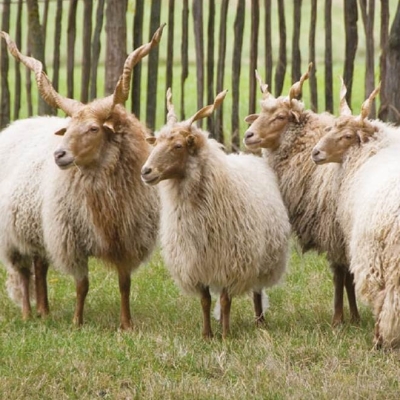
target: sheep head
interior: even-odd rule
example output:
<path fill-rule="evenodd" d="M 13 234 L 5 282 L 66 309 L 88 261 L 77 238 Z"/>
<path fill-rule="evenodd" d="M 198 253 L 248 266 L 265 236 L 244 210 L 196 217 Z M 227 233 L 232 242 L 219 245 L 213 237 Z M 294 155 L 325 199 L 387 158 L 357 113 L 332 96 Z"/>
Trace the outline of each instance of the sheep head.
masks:
<path fill-rule="evenodd" d="M 95 100 L 87 105 L 78 101 L 61 96 L 54 88 L 44 71 L 42 63 L 34 58 L 22 55 L 15 44 L 5 32 L 0 32 L 1 36 L 5 39 L 11 54 L 34 72 L 40 93 L 46 102 L 53 107 L 62 109 L 71 118 L 66 121 L 66 126 L 54 134 L 65 135 L 60 146 L 54 153 L 55 161 L 59 167 L 65 169 L 73 165 L 82 166 L 87 166 L 97 162 L 102 151 L 102 145 L 112 138 L 118 131 L 115 126 L 121 122 L 121 115 L 126 112 L 122 106 L 128 98 L 133 67 L 157 45 L 160 40 L 165 23 L 154 34 L 150 42 L 141 46 L 133 51 L 127 58 L 124 64 L 123 72 L 118 81 L 113 94 L 104 98 Z"/>
<path fill-rule="evenodd" d="M 210 116 L 216 108 L 221 105 L 226 95 L 227 91 L 220 92 L 215 99 L 213 104 L 204 107 L 197 112 L 190 118 L 186 121 L 178 122 L 174 110 L 171 100 L 171 89 L 167 90 L 167 106 L 168 110 L 167 123 L 159 132 L 158 137 L 150 137 L 146 139 L 154 147 L 142 169 L 141 173 L 142 181 L 150 185 L 154 185 L 163 180 L 170 179 L 181 179 L 185 177 L 186 167 L 189 157 L 195 157 L 200 149 L 205 145 L 207 138 L 203 131 L 192 124 L 198 120 Z"/>
<path fill-rule="evenodd" d="M 340 111 L 341 115 L 336 120 L 334 126 L 325 128 L 326 133 L 315 146 L 312 151 L 311 157 L 316 164 L 333 163 L 342 163 L 348 150 L 354 146 L 359 146 L 368 141 L 378 129 L 366 119 L 369 113 L 372 101 L 379 91 L 379 86 L 375 89 L 361 107 L 361 112 L 360 116 L 352 116 L 348 105 L 345 98 L 347 89 L 342 79 L 340 106 Z"/>
<path fill-rule="evenodd" d="M 288 96 L 275 98 L 268 91 L 268 86 L 263 83 L 259 75 L 256 70 L 256 77 L 259 83 L 262 94 L 261 111 L 259 114 L 252 114 L 246 117 L 245 121 L 251 125 L 245 133 L 244 144 L 249 148 L 255 150 L 259 148 L 269 148 L 273 150 L 279 147 L 280 137 L 290 122 L 298 122 L 300 115 L 303 111 L 303 104 L 294 98 L 301 93 L 303 82 L 308 78 L 310 69 L 312 65 L 310 63 L 308 71 L 291 87 Z"/>

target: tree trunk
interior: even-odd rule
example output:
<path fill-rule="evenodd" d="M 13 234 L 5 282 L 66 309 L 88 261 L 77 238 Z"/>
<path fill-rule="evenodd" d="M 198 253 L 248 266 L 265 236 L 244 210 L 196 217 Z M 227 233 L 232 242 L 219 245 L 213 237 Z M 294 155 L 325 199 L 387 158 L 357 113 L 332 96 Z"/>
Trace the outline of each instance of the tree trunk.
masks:
<path fill-rule="evenodd" d="M 285 15 L 284 4 L 283 0 L 278 0 L 279 29 L 279 52 L 278 63 L 276 68 L 275 81 L 275 96 L 277 97 L 281 95 L 283 87 L 284 80 L 286 72 L 287 61 L 286 48 L 286 32 Z"/>
<path fill-rule="evenodd" d="M 332 0 L 325 0 L 325 109 L 329 112 L 333 113 L 333 83 L 332 60 Z"/>
<path fill-rule="evenodd" d="M 380 40 L 380 46 L 381 52 L 379 61 L 380 67 L 380 80 L 381 84 L 380 97 L 380 101 L 381 103 L 378 116 L 381 120 L 386 121 L 387 119 L 387 114 L 388 110 L 387 105 L 388 102 L 386 92 L 386 86 L 385 84 L 387 72 L 387 68 L 386 61 L 388 44 L 389 36 L 389 4 L 388 0 L 381 0 L 381 17 Z"/>
<path fill-rule="evenodd" d="M 9 62 L 7 46 L 4 40 L 1 40 L 1 55 L 0 59 L 1 65 L 0 64 L 1 72 L 1 97 L 0 120 L 0 128 L 5 127 L 10 121 L 10 94 L 8 80 L 8 74 Z M 5 0 L 3 4 L 2 29 L 7 32 L 9 31 L 10 9 L 10 0 Z"/>
<path fill-rule="evenodd" d="M 292 84 L 300 80 L 301 74 L 301 56 L 300 47 L 299 40 L 300 42 L 301 20 L 301 14 L 302 0 L 294 0 L 294 14 L 293 27 L 294 27 L 293 31 L 292 44 Z"/>
<path fill-rule="evenodd" d="M 387 73 L 385 83 L 385 87 L 388 103 L 388 121 L 394 122 L 396 125 L 400 125 L 400 78 L 399 80 L 400 72 L 400 2 L 399 4 L 390 30 L 387 54 Z"/>
<path fill-rule="evenodd" d="M 309 63 L 313 63 L 313 67 L 309 74 L 310 96 L 310 107 L 312 111 L 317 112 L 318 110 L 318 96 L 316 74 L 316 69 L 315 44 L 316 29 L 317 13 L 317 0 L 312 0 L 312 8 L 310 24 L 309 39 Z"/>
<path fill-rule="evenodd" d="M 126 49 L 127 45 L 126 41 L 127 29 L 126 20 L 127 4 L 127 0 L 107 0 L 106 19 L 106 44 L 105 77 L 105 94 L 108 95 L 113 93 L 117 82 L 123 70 L 123 66 L 127 56 Z"/>
<path fill-rule="evenodd" d="M 249 114 L 255 113 L 256 95 L 256 87 L 255 70 L 257 69 L 258 47 L 259 21 L 259 15 L 260 11 L 259 0 L 251 0 L 251 27 L 250 50 L 250 65 L 249 88 L 250 88 L 249 95 Z"/>

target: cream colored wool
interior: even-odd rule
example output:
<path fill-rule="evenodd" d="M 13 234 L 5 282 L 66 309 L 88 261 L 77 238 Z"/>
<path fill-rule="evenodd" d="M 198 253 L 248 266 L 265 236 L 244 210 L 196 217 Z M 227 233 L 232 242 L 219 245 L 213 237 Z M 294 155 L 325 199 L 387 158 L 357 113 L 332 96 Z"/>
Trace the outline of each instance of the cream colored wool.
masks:
<path fill-rule="evenodd" d="M 230 296 L 239 295 L 251 290 L 258 292 L 277 283 L 283 274 L 287 263 L 290 228 L 286 210 L 281 197 L 275 175 L 262 159 L 252 155 L 226 155 L 216 141 L 208 139 L 195 155 L 188 155 L 185 178 L 165 180 L 159 183 L 161 202 L 161 221 L 160 234 L 163 256 L 168 268 L 178 285 L 187 293 L 198 294 L 200 287 L 209 286 L 213 292 L 219 292 L 222 288 L 226 288 Z"/>
<path fill-rule="evenodd" d="M 380 129 L 367 143 L 349 149 L 346 155 L 340 172 L 341 178 L 340 199 L 338 209 L 338 216 L 348 244 L 349 257 L 351 261 L 350 268 L 354 274 L 356 293 L 373 308 L 382 346 L 395 347 L 400 345 L 400 181 L 400 131 L 378 121 L 368 121 Z"/>
<path fill-rule="evenodd" d="M 88 259 L 92 256 L 129 273 L 139 266 L 151 253 L 156 243 L 159 218 L 159 201 L 156 189 L 144 185 L 140 178 L 140 170 L 151 147 L 145 142 L 144 130 L 138 121 L 120 106 L 116 106 L 113 112 L 114 121 L 123 120 L 112 136 L 105 138 L 95 162 L 89 166 L 62 170 L 55 164 L 53 154 L 64 138 L 53 133 L 66 126 L 68 119 L 53 117 L 37 117 L 15 122 L 0 133 L 0 158 L 2 162 L 0 174 L 0 259 L 9 271 L 18 267 L 30 269 L 33 255 L 37 254 L 49 260 L 58 269 L 80 279 L 88 274 Z"/>

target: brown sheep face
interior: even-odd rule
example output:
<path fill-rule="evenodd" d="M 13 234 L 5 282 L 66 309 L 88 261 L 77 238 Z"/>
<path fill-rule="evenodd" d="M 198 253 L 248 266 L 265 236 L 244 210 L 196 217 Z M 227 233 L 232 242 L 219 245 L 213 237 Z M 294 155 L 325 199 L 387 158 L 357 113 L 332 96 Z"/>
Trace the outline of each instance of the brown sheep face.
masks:
<path fill-rule="evenodd" d="M 278 99 L 274 99 L 268 101 L 262 102 L 262 109 L 260 114 L 253 114 L 246 117 L 245 121 L 252 124 L 245 133 L 244 139 L 244 143 L 249 149 L 256 150 L 260 148 L 268 148 L 273 150 L 279 147 L 280 139 L 287 125 L 293 119 L 293 113 L 285 102 Z"/>
<path fill-rule="evenodd" d="M 373 133 L 375 131 L 373 127 L 361 122 L 353 117 L 339 117 L 334 126 L 325 128 L 326 133 L 319 141 L 313 149 L 311 155 L 312 159 L 316 164 L 335 163 L 342 163 L 347 152 L 351 147 L 356 146 L 368 141 L 369 138 Z"/>
<path fill-rule="evenodd" d="M 64 135 L 63 139 L 59 147 L 54 153 L 55 163 L 62 169 L 66 169 L 74 165 L 80 167 L 87 167 L 95 165 L 101 161 L 101 156 L 103 147 L 107 139 L 107 135 L 113 132 L 113 126 L 111 121 L 107 121 L 105 117 L 100 115 L 96 115 L 90 107 L 85 107 L 73 116 L 70 122 L 66 128 L 55 133 L 58 135 Z"/>
<path fill-rule="evenodd" d="M 170 179 L 183 179 L 185 175 L 187 161 L 190 155 L 195 155 L 199 147 L 203 142 L 201 135 L 195 133 L 192 127 L 175 127 L 171 129 L 166 128 L 157 138 L 153 137 L 145 139 L 150 143 L 155 145 L 148 159 L 141 170 L 141 179 L 147 184 L 154 185 L 163 180 Z"/>

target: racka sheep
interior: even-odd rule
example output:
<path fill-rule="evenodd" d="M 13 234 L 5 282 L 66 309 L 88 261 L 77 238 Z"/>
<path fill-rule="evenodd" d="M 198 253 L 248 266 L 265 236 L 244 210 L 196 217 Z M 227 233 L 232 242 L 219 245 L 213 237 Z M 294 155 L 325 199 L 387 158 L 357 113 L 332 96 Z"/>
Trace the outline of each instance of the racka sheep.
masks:
<path fill-rule="evenodd" d="M 260 114 L 249 115 L 246 119 L 251 125 L 245 134 L 244 144 L 251 149 L 263 148 L 263 154 L 267 161 L 277 173 L 281 192 L 289 213 L 290 221 L 304 251 L 311 249 L 326 253 L 334 276 L 334 314 L 332 320 L 334 326 L 343 322 L 343 287 L 346 287 L 352 321 L 358 321 L 359 317 L 354 289 L 353 276 L 348 269 L 349 264 L 345 252 L 344 239 L 336 217 L 336 196 L 333 183 L 337 166 L 331 165 L 318 169 L 311 159 L 310 154 L 313 147 L 322 136 L 324 127 L 333 123 L 334 117 L 328 113 L 316 114 L 310 111 L 305 111 L 303 103 L 295 99 L 300 93 L 303 83 L 308 77 L 308 71 L 290 89 L 289 96 L 274 98 L 268 91 L 268 86 L 262 83 L 260 77 L 256 74 L 263 95 Z"/>
<path fill-rule="evenodd" d="M 214 104 L 204 107 L 186 121 L 178 122 L 171 101 L 171 95 L 169 90 L 167 94 L 168 110 L 168 122 L 159 132 L 157 137 L 147 139 L 155 146 L 142 169 L 142 180 L 150 185 L 158 184 L 161 202 L 160 240 L 166 265 L 177 283 L 186 293 L 200 295 L 203 314 L 203 338 L 212 337 L 210 317 L 211 297 L 210 291 L 220 293 L 222 333 L 224 338 L 228 335 L 231 301 L 233 296 L 253 291 L 256 320 L 263 318 L 261 295 L 262 289 L 277 283 L 285 270 L 287 258 L 290 229 L 287 213 L 280 195 L 275 175 L 262 159 L 253 155 L 233 154 L 227 155 L 216 141 L 208 138 L 208 134 L 192 124 L 196 121 L 209 116 L 222 102 L 227 92 L 221 92 L 216 98 Z"/>
<path fill-rule="evenodd" d="M 318 142 L 312 153 L 313 160 L 318 164 L 333 162 L 340 163 L 338 194 L 338 218 L 345 234 L 350 260 L 350 269 L 354 275 L 357 294 L 372 307 L 375 317 L 375 346 L 398 347 L 400 343 L 400 180 L 400 129 L 379 121 L 367 119 L 372 99 L 378 93 L 377 88 L 364 103 L 360 116 L 352 116 L 345 100 L 345 88 L 343 88 L 341 114 L 330 131 Z"/>
<path fill-rule="evenodd" d="M 159 217 L 159 203 L 157 191 L 141 182 L 140 171 L 150 151 L 150 147 L 146 142 L 147 130 L 136 118 L 125 110 L 123 105 L 129 94 L 132 67 L 159 42 L 162 32 L 162 26 L 154 35 L 151 42 L 140 47 L 129 55 L 113 95 L 92 102 L 86 105 L 58 94 L 43 71 L 41 63 L 33 58 L 23 56 L 6 34 L 2 33 L 13 56 L 34 71 L 41 95 L 51 106 L 62 109 L 70 118 L 40 117 L 17 121 L 4 130 L 0 136 L 0 157 L 2 161 L 0 176 L 0 258 L 8 269 L 12 268 L 22 275 L 28 275 L 33 256 L 49 259 L 58 269 L 75 277 L 77 298 L 73 322 L 83 324 L 83 306 L 89 288 L 88 273 L 88 258 L 94 256 L 117 270 L 121 297 L 121 329 L 130 328 L 132 323 L 129 303 L 131 274 L 151 253 L 156 243 Z M 26 305 L 22 315 L 28 316 L 31 308 Z M 29 303 L 29 292 L 25 292 L 25 304 Z"/>

